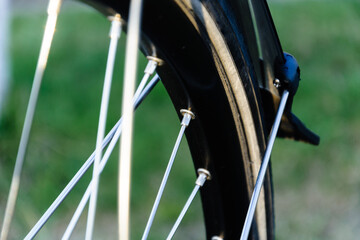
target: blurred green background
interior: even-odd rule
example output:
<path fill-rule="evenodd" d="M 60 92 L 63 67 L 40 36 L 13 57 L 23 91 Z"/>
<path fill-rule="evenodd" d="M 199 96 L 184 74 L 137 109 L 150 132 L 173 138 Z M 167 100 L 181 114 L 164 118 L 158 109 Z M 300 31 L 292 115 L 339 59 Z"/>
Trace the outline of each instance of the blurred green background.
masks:
<path fill-rule="evenodd" d="M 282 139 L 276 142 L 272 158 L 272 163 L 275 199 L 276 239 L 356 239 L 360 234 L 360 80 L 360 3 L 353 1 L 269 1 L 270 7 L 284 50 L 295 55 L 302 69 L 302 81 L 294 102 L 293 111 L 313 130 L 321 136 L 321 144 L 317 147 Z M 22 185 L 11 235 L 13 239 L 22 238 L 94 149 L 101 93 L 107 55 L 109 22 L 101 15 L 81 4 L 65 1 L 59 20 L 53 46 L 40 95 L 22 180 Z M 0 123 L 0 214 L 3 215 L 13 167 L 45 21 L 45 6 L 27 4 L 18 4 L 13 9 L 11 32 L 12 79 L 8 103 Z M 159 84 L 136 113 L 135 145 L 133 171 L 133 208 L 135 213 L 131 220 L 134 227 L 133 239 L 139 239 L 155 195 L 179 128 L 179 122 L 163 87 Z M 157 216 L 152 239 L 158 239 L 170 228 L 193 186 L 195 175 L 186 145 L 183 141 L 161 209 Z M 95 235 L 99 239 L 114 239 L 116 235 L 116 212 L 117 150 L 102 175 Z M 74 190 L 59 211 L 39 235 L 39 239 L 48 239 L 60 236 L 90 178 L 90 172 Z M 120 114 L 122 66 L 125 38 L 121 38 L 117 59 L 109 108 L 108 129 L 116 122 Z M 201 239 L 202 228 L 199 198 L 194 204 L 184 220 L 178 239 Z M 75 238 L 83 238 L 86 213 L 75 234 Z M 140 70 L 146 63 L 145 58 L 141 57 Z"/>

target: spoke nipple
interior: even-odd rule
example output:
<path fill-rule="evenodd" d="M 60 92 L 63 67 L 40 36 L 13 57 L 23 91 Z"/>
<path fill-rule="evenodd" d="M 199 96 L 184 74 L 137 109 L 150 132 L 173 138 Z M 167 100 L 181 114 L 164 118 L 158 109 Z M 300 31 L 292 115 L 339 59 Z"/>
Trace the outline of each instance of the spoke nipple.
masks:
<path fill-rule="evenodd" d="M 195 183 L 197 185 L 201 187 L 203 186 L 206 180 L 210 180 L 211 178 L 210 172 L 205 169 L 201 168 L 199 168 L 198 171 L 199 176 L 198 177 Z"/>
<path fill-rule="evenodd" d="M 223 240 L 223 238 L 218 236 L 214 236 L 210 239 L 213 240 Z"/>
<path fill-rule="evenodd" d="M 162 59 L 152 56 L 147 56 L 147 59 L 150 61 L 152 61 L 156 62 L 158 66 L 160 66 L 164 64 L 164 61 Z"/>
<path fill-rule="evenodd" d="M 279 79 L 277 78 L 276 77 L 273 83 L 276 88 L 277 88 L 281 87 L 281 83 Z"/>
<path fill-rule="evenodd" d="M 195 117 L 194 113 L 189 110 L 185 109 L 181 109 L 180 112 L 183 116 L 183 118 L 181 124 L 182 125 L 186 127 L 189 125 L 191 119 L 195 119 Z"/>
<path fill-rule="evenodd" d="M 109 35 L 111 39 L 119 39 L 121 34 L 121 18 L 120 14 L 116 14 L 113 16 L 108 17 L 108 18 L 111 22 L 111 27 Z"/>
<path fill-rule="evenodd" d="M 163 60 L 160 59 L 152 56 L 147 56 L 147 58 L 149 61 L 144 71 L 145 75 L 146 74 L 152 75 L 156 69 L 157 66 L 161 66 L 163 64 Z"/>
<path fill-rule="evenodd" d="M 199 168 L 197 171 L 199 175 L 202 174 L 204 174 L 205 175 L 207 180 L 211 180 L 211 175 L 209 171 L 203 168 Z"/>
<path fill-rule="evenodd" d="M 194 118 L 195 120 L 195 114 L 191 111 L 187 109 L 181 109 L 180 112 L 180 114 L 181 112 L 184 117 L 186 114 L 189 114 L 193 120 Z"/>
<path fill-rule="evenodd" d="M 108 20 L 113 21 L 115 21 L 120 22 L 121 20 L 121 15 L 118 13 L 117 13 L 113 16 L 108 16 Z"/>

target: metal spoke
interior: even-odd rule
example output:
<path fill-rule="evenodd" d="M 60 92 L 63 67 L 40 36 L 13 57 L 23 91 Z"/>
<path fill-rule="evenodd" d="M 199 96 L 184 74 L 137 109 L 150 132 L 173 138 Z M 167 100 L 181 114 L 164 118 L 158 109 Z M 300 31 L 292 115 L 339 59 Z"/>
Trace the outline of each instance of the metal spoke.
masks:
<path fill-rule="evenodd" d="M 172 167 L 175 157 L 178 151 L 179 146 L 183 137 L 185 130 L 189 124 L 191 120 L 195 118 L 195 116 L 192 112 L 188 110 L 182 109 L 181 112 L 183 114 L 183 118 L 181 124 L 181 128 L 179 133 L 175 144 L 171 155 L 165 172 L 161 183 L 154 203 L 144 232 L 142 238 L 142 240 L 143 240 L 147 239 L 149 232 L 153 222 L 155 216 L 165 187 Z"/>
<path fill-rule="evenodd" d="M 37 64 L 31 92 L 24 123 L 19 146 L 14 170 L 7 202 L 4 219 L 0 239 L 3 240 L 7 239 L 7 238 L 11 223 L 19 188 L 20 181 L 20 177 L 25 156 L 34 115 L 40 88 L 43 76 L 47 63 L 48 58 L 57 20 L 58 13 L 61 5 L 62 0 L 50 0 L 47 11 L 48 15 L 44 34 Z"/>
<path fill-rule="evenodd" d="M 133 125 L 133 108 L 132 99 L 134 92 L 137 66 L 137 62 L 140 28 L 142 4 L 142 0 L 132 0 L 130 5 L 129 16 L 129 22 L 126 49 L 125 66 L 122 111 L 124 131 L 121 137 L 120 150 L 119 167 L 118 190 L 118 234 L 120 240 L 129 240 L 129 218 L 130 198 L 131 164 L 132 133 Z"/>
<path fill-rule="evenodd" d="M 87 203 L 89 197 L 91 193 L 91 190 L 90 185 L 91 187 L 93 183 L 93 179 L 89 185 L 84 194 L 71 220 L 64 234 L 62 239 L 69 239 L 69 238 L 79 219 L 83 210 Z M 103 158 L 101 160 L 99 168 L 97 174 L 99 176 L 103 170 L 106 165 L 109 158 L 121 134 L 122 129 L 122 125 L 120 123 L 120 125 L 117 129 L 107 149 L 104 154 Z M 150 92 L 159 80 L 159 78 L 157 74 L 145 88 L 140 94 L 140 96 L 136 99 L 134 99 L 134 108 L 136 109 L 142 101 Z M 122 124 L 122 119 L 121 117 L 120 121 Z M 142 82 L 145 81 L 143 78 Z"/>
<path fill-rule="evenodd" d="M 171 240 L 174 235 L 178 227 L 191 204 L 199 189 L 199 188 L 203 186 L 206 180 L 210 180 L 211 178 L 210 172 L 205 169 L 200 168 L 199 170 L 198 168 L 198 173 L 199 175 L 195 183 L 196 185 L 193 190 L 187 201 L 180 214 L 178 218 L 170 232 L 166 240 Z"/>
<path fill-rule="evenodd" d="M 95 156 L 95 150 L 82 166 L 63 190 L 51 205 L 46 211 L 36 224 L 27 235 L 24 240 L 28 240 L 33 239 L 38 232 L 63 201 L 77 183 L 90 167 L 94 160 Z M 140 105 L 145 98 L 151 91 L 159 81 L 159 76 L 155 75 L 135 102 L 135 109 Z M 122 119 L 120 119 L 111 130 L 107 135 L 104 140 L 102 146 L 103 150 L 115 136 L 116 133 L 122 124 Z M 105 162 L 101 161 L 100 167 L 102 168 Z M 116 141 L 111 145 L 113 149 L 115 147 Z M 103 158 L 107 155 L 107 151 L 106 151 Z M 119 137 L 117 135 L 117 140 Z"/>
<path fill-rule="evenodd" d="M 243 240 L 247 240 L 251 226 L 255 211 L 257 203 L 260 193 L 269 161 L 272 150 L 277 133 L 286 104 L 289 94 L 288 90 L 284 90 L 281 99 L 275 120 L 270 135 L 266 149 L 255 185 L 251 200 L 249 206 L 247 214 L 240 239 Z"/>
<path fill-rule="evenodd" d="M 94 182 L 93 183 L 93 179 L 88 186 L 77 208 L 62 238 L 62 240 L 68 240 L 70 237 L 81 215 L 87 203 L 90 196 L 92 187 Z"/>
<path fill-rule="evenodd" d="M 117 14 L 110 20 L 112 21 L 110 33 L 110 43 L 105 75 L 104 86 L 102 96 L 97 137 L 96 144 L 95 159 L 93 169 L 93 174 L 91 195 L 89 207 L 87 223 L 85 239 L 90 240 L 92 239 L 96 209 L 96 205 L 99 179 L 97 173 L 101 158 L 102 153 L 102 149 L 101 147 L 105 133 L 107 114 L 111 85 L 115 59 L 118 40 L 121 34 L 121 19 L 119 14 Z"/>
<path fill-rule="evenodd" d="M 79 170 L 78 171 L 67 185 L 58 196 L 55 200 L 46 211 L 27 235 L 24 239 L 31 239 L 35 237 L 35 236 L 42 227 L 47 221 L 54 212 L 66 197 L 77 183 L 90 167 L 92 164 L 94 160 L 95 156 L 95 151 L 94 151 Z M 106 137 L 103 142 L 102 148 L 104 149 L 108 144 L 114 135 L 116 130 L 120 126 L 121 122 L 121 118 L 111 130 Z"/>

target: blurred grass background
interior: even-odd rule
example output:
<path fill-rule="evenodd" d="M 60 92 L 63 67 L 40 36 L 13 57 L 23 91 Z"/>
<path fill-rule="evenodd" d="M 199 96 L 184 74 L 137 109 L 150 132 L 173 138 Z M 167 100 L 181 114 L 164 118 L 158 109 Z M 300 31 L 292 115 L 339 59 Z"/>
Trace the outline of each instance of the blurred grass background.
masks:
<path fill-rule="evenodd" d="M 319 148 L 284 140 L 278 141 L 272 160 L 274 176 L 276 217 L 278 239 L 357 239 L 360 235 L 360 122 L 360 24 L 360 1 L 305 1 L 287 2 L 277 1 L 270 4 L 271 8 L 284 50 L 294 54 L 300 63 L 302 74 L 302 79 L 299 90 L 295 98 L 293 110 L 304 122 L 321 136 L 321 142 Z"/>
<path fill-rule="evenodd" d="M 276 228 L 277 239 L 356 239 L 360 234 L 360 152 L 359 148 L 360 120 L 360 3 L 352 1 L 269 1 L 269 3 L 284 50 L 293 54 L 298 59 L 302 72 L 302 81 L 295 99 L 293 112 L 321 137 L 321 145 L 316 147 L 287 140 L 277 140 L 272 158 L 275 198 Z M 53 46 L 41 91 L 24 171 L 12 234 L 13 239 L 21 238 L 33 225 L 94 148 L 101 94 L 107 53 L 109 22 L 102 16 L 78 3 L 65 1 L 59 20 Z M 14 10 L 11 29 L 12 80 L 10 96 L 0 127 L 0 214 L 3 214 L 21 130 L 44 25 L 46 4 L 41 7 L 20 4 Z M 179 128 L 179 122 L 162 86 L 158 85 L 136 113 L 136 123 L 139 130 L 135 130 L 135 144 L 139 150 L 134 151 L 133 180 L 134 191 L 132 205 L 135 212 L 132 220 L 134 227 L 133 239 L 139 239 L 154 198 L 155 192 L 164 170 Z M 171 226 L 191 190 L 195 176 L 184 142 L 176 161 L 171 181 L 158 216 L 152 239 L 160 239 Z M 100 189 L 96 236 L 100 239 L 114 239 L 116 235 L 116 209 L 117 150 L 102 176 Z M 38 239 L 47 239 L 61 234 L 90 178 L 89 173 L 66 201 L 59 212 L 55 214 L 57 220 L 51 220 Z M 122 67 L 125 38 L 121 38 L 113 83 L 108 120 L 108 130 L 116 122 L 120 114 Z M 202 230 L 199 198 L 185 218 L 179 239 L 201 239 Z M 84 217 L 74 238 L 83 238 Z M 141 58 L 140 70 L 146 63 L 145 59 Z"/>

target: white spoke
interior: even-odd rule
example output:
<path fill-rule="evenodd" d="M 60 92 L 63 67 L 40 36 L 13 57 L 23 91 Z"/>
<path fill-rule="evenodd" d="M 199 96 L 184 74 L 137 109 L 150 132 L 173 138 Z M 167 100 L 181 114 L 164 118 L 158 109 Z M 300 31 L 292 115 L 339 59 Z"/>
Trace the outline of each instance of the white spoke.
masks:
<path fill-rule="evenodd" d="M 112 79 L 117 46 L 118 40 L 120 38 L 121 30 L 121 22 L 120 15 L 116 14 L 112 19 L 112 23 L 110 33 L 110 38 L 111 38 L 108 56 L 105 77 L 100 111 L 98 128 L 96 144 L 95 159 L 93 169 L 93 174 L 91 196 L 89 207 L 85 240 L 91 240 L 93 232 L 95 216 L 98 187 L 99 178 L 97 173 L 102 153 L 102 144 L 105 133 L 107 114 L 108 105 L 110 93 Z"/>
<path fill-rule="evenodd" d="M 18 193 L 22 168 L 27 147 L 31 128 L 39 92 L 43 76 L 47 63 L 48 58 L 57 20 L 58 13 L 61 5 L 61 0 L 50 0 L 48 7 L 48 16 L 37 65 L 36 69 L 29 101 L 21 137 L 11 184 L 5 212 L 4 220 L 1 233 L 0 239 L 3 240 L 7 239 Z"/>
<path fill-rule="evenodd" d="M 73 216 L 62 238 L 63 240 L 68 239 L 69 239 L 87 203 L 89 199 L 94 182 L 94 179 L 92 179 L 85 192 Z M 106 165 L 107 162 L 119 138 L 121 134 L 122 128 L 122 127 L 121 123 L 119 127 L 116 131 L 99 165 L 98 172 L 96 172 L 98 178 L 101 173 Z M 122 119 L 119 120 L 122 122 Z"/>
<path fill-rule="evenodd" d="M 142 0 L 132 0 L 130 6 L 128 33 L 127 37 L 126 50 L 125 64 L 124 83 L 123 94 L 122 111 L 124 131 L 121 137 L 119 167 L 118 192 L 118 232 L 120 240 L 129 240 L 129 219 L 130 197 L 131 163 L 132 130 L 133 126 L 133 113 L 132 98 L 134 94 L 135 83 L 137 67 L 137 59 L 138 53 L 139 37 L 141 18 Z"/>
<path fill-rule="evenodd" d="M 190 206 L 199 189 L 199 188 L 203 186 L 206 180 L 210 180 L 211 176 L 209 172 L 207 170 L 200 168 L 198 171 L 199 175 L 195 183 L 196 185 L 193 190 L 187 201 L 180 214 L 178 218 L 170 232 L 166 240 L 171 240 L 174 235 L 185 214 Z"/>
<path fill-rule="evenodd" d="M 51 205 L 24 239 L 27 240 L 33 239 L 38 232 L 54 212 L 70 192 L 80 179 L 85 173 L 89 168 L 93 162 L 95 157 L 95 150 L 75 175 Z M 135 109 L 136 109 L 159 81 L 159 76 L 155 75 L 135 102 Z M 122 123 L 122 119 L 120 119 L 107 135 L 104 140 L 102 146 L 103 150 L 109 143 L 112 138 L 115 138 L 114 143 L 112 143 L 111 148 L 113 149 L 119 136 L 117 135 L 115 136 Z M 106 162 L 101 161 L 100 167 L 102 170 Z M 104 155 L 104 160 L 106 156 L 108 159 L 108 151 L 106 151 Z"/>
<path fill-rule="evenodd" d="M 252 222 L 256 208 L 262 186 L 266 172 L 272 150 L 275 140 L 281 121 L 282 116 L 285 109 L 286 104 L 289 94 L 288 90 L 284 90 L 280 102 L 279 107 L 277 111 L 276 117 L 270 134 L 268 142 L 259 172 L 257 178 L 252 196 L 244 224 L 240 240 L 245 240 L 249 238 L 248 237 Z"/>
<path fill-rule="evenodd" d="M 70 237 L 81 215 L 87 203 L 91 193 L 91 191 L 93 184 L 93 179 L 90 184 L 88 186 L 77 208 L 66 230 L 62 238 L 62 240 L 68 240 Z"/>
<path fill-rule="evenodd" d="M 142 238 L 142 240 L 146 240 L 148 236 L 151 227 L 158 208 L 165 187 L 172 167 L 174 160 L 178 150 L 180 144 L 186 128 L 189 124 L 191 119 L 195 119 L 195 116 L 191 111 L 182 109 L 181 113 L 183 114 L 183 119 L 181 123 L 181 128 L 179 133 L 175 144 L 169 161 L 164 175 L 161 183 L 151 212 L 144 232 Z"/>
<path fill-rule="evenodd" d="M 62 239 L 64 240 L 69 239 L 73 230 L 75 227 L 88 200 L 91 193 L 91 189 L 93 184 L 93 180 L 92 180 L 89 185 L 84 194 L 71 220 L 64 234 Z M 99 176 L 103 170 L 106 165 L 109 158 L 121 134 L 122 129 L 122 125 L 120 123 L 120 125 L 116 131 L 108 147 L 104 154 L 103 158 L 101 160 L 100 165 L 98 169 L 97 175 Z M 147 86 L 137 99 L 134 99 L 134 107 L 137 108 L 137 107 L 147 94 L 148 94 L 158 81 L 159 79 L 158 75 L 156 75 Z M 120 121 L 122 124 L 122 119 L 121 117 Z"/>

